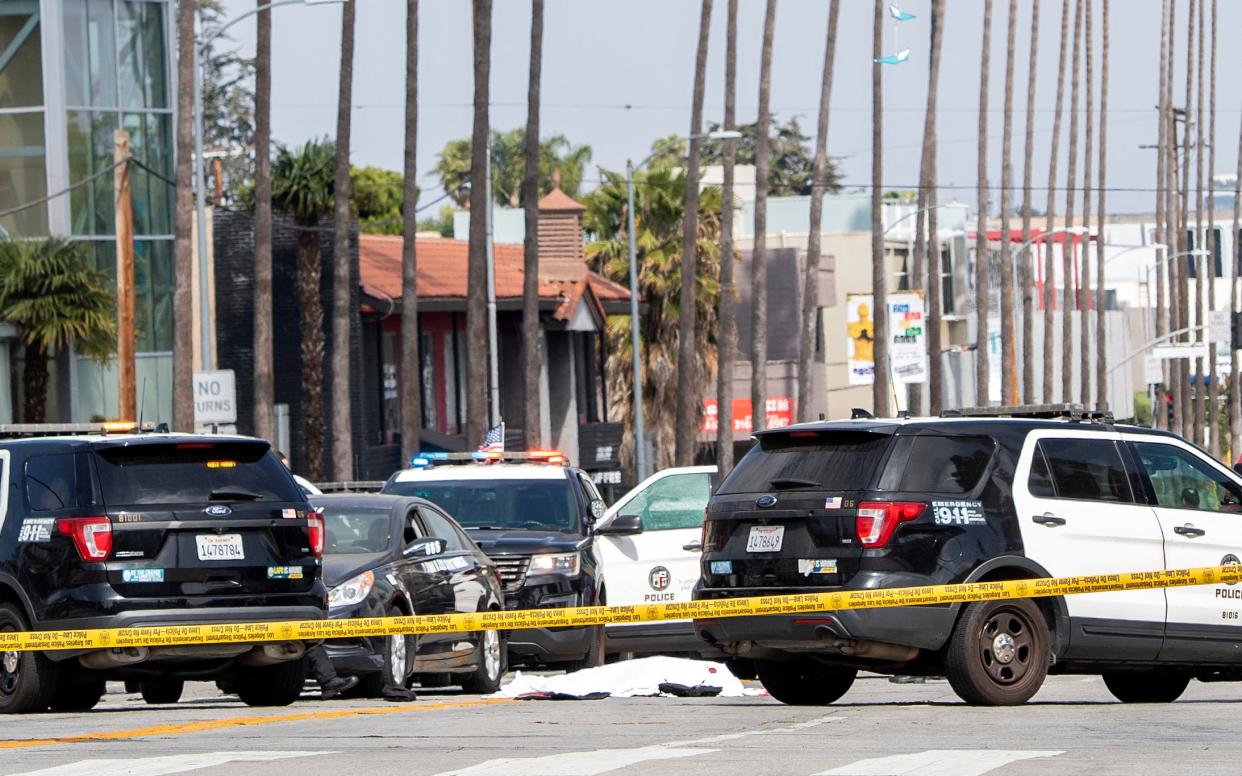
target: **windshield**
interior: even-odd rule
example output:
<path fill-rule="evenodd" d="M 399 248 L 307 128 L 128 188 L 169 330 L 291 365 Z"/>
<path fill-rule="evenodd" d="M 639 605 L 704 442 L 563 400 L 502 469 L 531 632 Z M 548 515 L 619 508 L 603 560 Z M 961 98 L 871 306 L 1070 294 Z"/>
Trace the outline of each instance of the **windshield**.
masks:
<path fill-rule="evenodd" d="M 98 451 L 96 458 L 99 479 L 105 503 L 111 506 L 128 505 L 236 503 L 241 502 L 300 502 L 305 500 L 288 472 L 263 442 L 183 442 L 172 444 L 142 444 L 106 448 Z"/>
<path fill-rule="evenodd" d="M 718 492 L 723 494 L 762 493 L 777 490 L 855 490 L 869 488 L 892 437 L 888 435 L 859 431 L 834 431 L 820 432 L 795 432 L 784 434 L 768 434 L 759 437 L 759 443 L 748 452 L 721 485 Z"/>
<path fill-rule="evenodd" d="M 325 542 L 325 553 L 331 555 L 380 553 L 390 549 L 392 525 L 391 514 L 388 509 L 345 507 L 328 507 L 323 510 L 326 531 Z"/>
<path fill-rule="evenodd" d="M 386 493 L 425 498 L 445 510 L 467 529 L 494 528 L 574 532 L 579 529 L 573 492 L 566 478 L 552 480 L 462 480 L 395 482 L 384 489 Z"/>

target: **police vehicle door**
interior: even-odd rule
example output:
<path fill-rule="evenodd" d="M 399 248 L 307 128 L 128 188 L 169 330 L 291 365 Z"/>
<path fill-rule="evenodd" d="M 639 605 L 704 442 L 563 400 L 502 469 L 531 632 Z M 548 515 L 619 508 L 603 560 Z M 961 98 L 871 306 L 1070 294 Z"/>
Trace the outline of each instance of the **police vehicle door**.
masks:
<path fill-rule="evenodd" d="M 1179 439 L 1133 434 L 1126 437 L 1151 490 L 1165 542 L 1166 568 L 1173 569 L 1236 564 L 1242 554 L 1242 485 L 1234 473 Z M 1165 645 L 1160 654 L 1161 660 L 1178 660 L 1242 662 L 1236 643 L 1242 630 L 1242 585 L 1218 585 L 1167 588 L 1167 619 Z"/>
<path fill-rule="evenodd" d="M 1120 433 L 1050 429 L 1030 432 L 1015 472 L 1014 501 L 1026 557 L 1042 566 L 1053 576 L 1075 576 L 1162 569 L 1164 565 L 1164 543 L 1159 522 L 1123 462 Z M 1088 656 L 1097 649 L 1105 653 L 1123 646 L 1129 659 L 1153 659 L 1160 648 L 1165 612 L 1164 590 L 1157 589 L 1071 595 L 1063 599 L 1074 622 L 1070 640 L 1075 655 Z"/>
<path fill-rule="evenodd" d="M 637 515 L 642 523 L 642 533 L 626 535 L 602 535 L 597 538 L 597 551 L 604 573 L 609 605 L 628 605 L 659 602 L 690 602 L 693 587 L 699 577 L 700 551 L 683 547 L 699 542 L 704 513 L 711 491 L 711 471 L 669 471 L 658 474 L 643 487 L 630 494 L 612 510 L 617 515 Z"/>

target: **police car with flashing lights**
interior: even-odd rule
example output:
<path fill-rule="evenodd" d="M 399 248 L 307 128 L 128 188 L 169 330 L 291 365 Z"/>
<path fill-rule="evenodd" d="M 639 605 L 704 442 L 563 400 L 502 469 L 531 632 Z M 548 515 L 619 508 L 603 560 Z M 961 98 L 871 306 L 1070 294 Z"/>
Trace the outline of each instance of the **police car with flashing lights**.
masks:
<path fill-rule="evenodd" d="M 605 603 L 606 587 L 592 550 L 594 524 L 605 513 L 605 504 L 588 474 L 568 464 L 566 457 L 556 450 L 519 453 L 420 453 L 412 458 L 412 467 L 392 474 L 381 493 L 423 498 L 445 510 L 466 530 L 472 540 L 494 561 L 502 578 L 506 609 L 561 608 Z M 516 630 L 508 635 L 509 663 L 574 668 L 603 664 L 605 650 L 603 625 L 577 628 L 549 628 Z"/>
<path fill-rule="evenodd" d="M 1242 550 L 1242 477 L 1199 448 L 1170 433 L 1112 423 L 1111 416 L 1061 405 L 951 412 L 940 418 L 877 419 L 860 412 L 850 421 L 809 423 L 757 433 L 757 443 L 722 482 L 706 509 L 698 600 L 1203 567 L 1237 563 Z M 1100 674 L 1111 693 L 1122 702 L 1172 702 L 1191 681 L 1242 681 L 1242 603 L 1232 586 L 1217 584 L 946 605 L 695 620 L 698 636 L 728 654 L 754 658 L 760 679 L 773 698 L 792 704 L 828 704 L 847 693 L 859 669 L 906 675 L 943 675 L 963 700 L 978 705 L 1019 705 L 1036 694 L 1048 673 Z"/>

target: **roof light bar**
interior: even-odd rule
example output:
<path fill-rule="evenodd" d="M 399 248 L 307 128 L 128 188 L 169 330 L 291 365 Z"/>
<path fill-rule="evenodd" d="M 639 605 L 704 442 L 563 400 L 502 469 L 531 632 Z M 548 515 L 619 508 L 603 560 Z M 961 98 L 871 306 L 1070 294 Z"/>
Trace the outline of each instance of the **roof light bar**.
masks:
<path fill-rule="evenodd" d="M 470 452 L 419 452 L 412 456 L 410 462 L 410 468 L 427 468 L 438 465 L 476 463 L 483 464 L 510 462 L 532 462 L 564 465 L 568 464 L 568 459 L 563 452 L 554 450 L 538 450 L 521 452 L 478 451 Z"/>

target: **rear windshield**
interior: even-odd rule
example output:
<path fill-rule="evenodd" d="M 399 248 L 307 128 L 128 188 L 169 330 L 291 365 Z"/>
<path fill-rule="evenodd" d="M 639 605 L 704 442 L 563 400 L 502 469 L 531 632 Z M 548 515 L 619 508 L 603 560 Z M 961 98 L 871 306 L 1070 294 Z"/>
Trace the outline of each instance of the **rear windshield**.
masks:
<path fill-rule="evenodd" d="M 96 457 L 97 469 L 105 503 L 109 505 L 199 504 L 227 502 L 298 502 L 304 500 L 290 474 L 263 443 L 246 442 L 143 444 L 98 450 Z"/>
<path fill-rule="evenodd" d="M 392 517 L 389 509 L 384 509 L 330 506 L 323 510 L 326 531 L 325 552 L 330 555 L 339 554 L 364 554 L 386 552 L 391 546 Z"/>
<path fill-rule="evenodd" d="M 829 432 L 797 432 L 760 436 L 758 444 L 747 453 L 721 485 L 718 492 L 724 494 L 767 492 L 777 490 L 858 490 L 868 488 L 873 481 L 891 440 L 891 435 L 859 431 L 833 431 Z"/>
<path fill-rule="evenodd" d="M 958 437 L 923 435 L 897 437 L 883 477 L 878 487 L 883 490 L 950 495 L 962 495 L 972 492 L 981 480 L 992 458 L 995 447 L 993 440 L 987 437 Z"/>
<path fill-rule="evenodd" d="M 579 529 L 574 494 L 568 479 L 560 478 L 553 480 L 518 480 L 514 479 L 422 481 L 393 482 L 384 488 L 383 493 L 420 497 L 432 502 L 451 515 L 466 529 L 483 529 L 488 528 L 574 532 Z"/>

